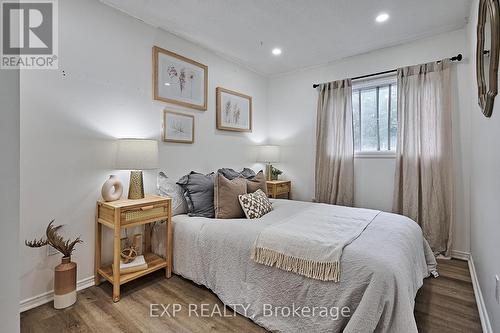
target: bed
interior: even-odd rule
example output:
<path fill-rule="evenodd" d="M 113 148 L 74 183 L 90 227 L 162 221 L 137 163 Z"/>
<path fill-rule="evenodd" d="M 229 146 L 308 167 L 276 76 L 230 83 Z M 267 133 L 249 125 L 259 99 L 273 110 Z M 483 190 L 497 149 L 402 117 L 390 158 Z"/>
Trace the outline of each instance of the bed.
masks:
<path fill-rule="evenodd" d="M 178 215 L 173 218 L 174 244 L 174 272 L 212 290 L 224 303 L 261 326 L 273 332 L 417 332 L 413 311 L 416 292 L 422 286 L 423 280 L 436 270 L 436 262 L 419 226 L 411 220 L 399 215 L 381 212 L 353 242 L 344 248 L 341 260 L 342 275 L 338 283 L 312 279 L 290 272 L 256 263 L 250 258 L 253 245 L 261 230 L 266 227 L 292 217 L 305 209 L 320 204 L 277 199 L 272 201 L 274 210 L 263 217 L 255 220 L 239 219 L 222 220 Z M 310 309 L 304 313 L 303 308 Z"/>

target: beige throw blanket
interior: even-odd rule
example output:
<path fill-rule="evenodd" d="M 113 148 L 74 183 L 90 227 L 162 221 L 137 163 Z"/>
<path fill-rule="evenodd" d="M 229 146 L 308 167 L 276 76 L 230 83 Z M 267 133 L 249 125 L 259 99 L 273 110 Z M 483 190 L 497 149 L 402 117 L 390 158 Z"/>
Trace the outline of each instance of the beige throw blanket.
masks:
<path fill-rule="evenodd" d="M 358 209 L 324 204 L 320 204 L 306 209 L 291 218 L 265 228 L 258 236 L 254 244 L 251 257 L 255 262 L 269 266 L 275 266 L 280 269 L 293 272 L 311 278 L 324 281 L 340 282 L 340 260 L 344 247 L 354 241 L 366 228 L 381 211 Z"/>

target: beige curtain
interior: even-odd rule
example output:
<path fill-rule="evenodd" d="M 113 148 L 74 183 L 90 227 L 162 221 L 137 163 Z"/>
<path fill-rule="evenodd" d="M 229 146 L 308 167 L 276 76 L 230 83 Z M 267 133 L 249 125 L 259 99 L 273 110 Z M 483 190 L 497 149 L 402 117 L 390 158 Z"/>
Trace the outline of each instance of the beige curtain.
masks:
<path fill-rule="evenodd" d="M 352 117 L 352 87 L 350 79 L 321 84 L 318 88 L 319 92 L 317 108 L 317 128 L 315 180 L 315 198 L 317 202 L 349 206 L 353 206 L 354 196 L 354 173 L 353 169 L 354 163 Z"/>
<path fill-rule="evenodd" d="M 452 129 L 450 95 L 450 60 L 442 61 L 398 69 L 398 140 L 396 162 L 394 201 L 394 211 L 407 216 L 416 221 L 421 227 L 426 238 L 435 254 L 449 255 L 451 246 L 452 206 Z"/>

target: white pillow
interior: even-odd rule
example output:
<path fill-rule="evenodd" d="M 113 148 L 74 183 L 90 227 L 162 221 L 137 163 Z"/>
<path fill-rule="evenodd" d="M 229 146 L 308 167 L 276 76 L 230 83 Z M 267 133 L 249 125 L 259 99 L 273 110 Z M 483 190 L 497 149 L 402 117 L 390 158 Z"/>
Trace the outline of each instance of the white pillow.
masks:
<path fill-rule="evenodd" d="M 172 198 L 172 215 L 175 216 L 181 214 L 187 214 L 188 210 L 187 203 L 185 198 L 183 194 L 184 191 L 182 187 L 169 179 L 164 172 L 159 172 L 157 179 L 157 185 L 158 195 L 163 196 L 167 196 Z"/>

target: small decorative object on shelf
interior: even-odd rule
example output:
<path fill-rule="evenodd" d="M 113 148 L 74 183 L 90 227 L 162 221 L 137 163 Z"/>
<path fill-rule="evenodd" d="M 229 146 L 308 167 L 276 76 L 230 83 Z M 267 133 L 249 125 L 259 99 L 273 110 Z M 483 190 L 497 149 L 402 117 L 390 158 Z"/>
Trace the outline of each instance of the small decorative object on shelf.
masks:
<path fill-rule="evenodd" d="M 142 234 L 135 234 L 131 245 L 130 240 L 128 237 L 127 229 L 125 229 L 126 237 L 121 239 L 121 246 L 122 250 L 120 255 L 121 257 L 121 262 L 124 264 L 128 264 L 135 260 L 139 256 L 140 252 L 142 238 Z"/>
<path fill-rule="evenodd" d="M 63 225 L 53 226 L 54 220 L 52 220 L 47 227 L 46 232 L 46 239 L 35 239 L 32 241 L 25 241 L 26 246 L 37 248 L 47 245 L 50 245 L 63 254 L 62 263 L 55 267 L 54 290 L 54 308 L 61 309 L 68 307 L 74 304 L 77 298 L 76 291 L 77 264 L 71 261 L 71 256 L 75 245 L 82 242 L 79 236 L 72 241 L 66 240 L 58 234 L 58 231 Z"/>
<path fill-rule="evenodd" d="M 121 261 L 126 264 L 132 262 L 136 258 L 138 254 L 137 251 L 134 246 L 133 246 L 126 248 L 121 251 Z"/>
<path fill-rule="evenodd" d="M 280 176 L 283 172 L 282 171 L 278 169 L 273 166 L 271 168 L 271 180 L 278 180 L 279 174 Z"/>
<path fill-rule="evenodd" d="M 111 175 L 107 181 L 103 184 L 101 192 L 103 199 L 107 202 L 115 201 L 119 199 L 120 199 L 123 193 L 123 186 L 119 178 L 114 175 Z"/>
<path fill-rule="evenodd" d="M 120 243 L 120 247 L 123 253 L 125 250 L 134 249 L 137 254 L 136 255 L 138 256 L 142 254 L 142 234 L 140 233 L 134 235 L 133 238 L 132 243 L 130 240 L 127 229 L 125 229 L 125 237 L 121 238 Z"/>

